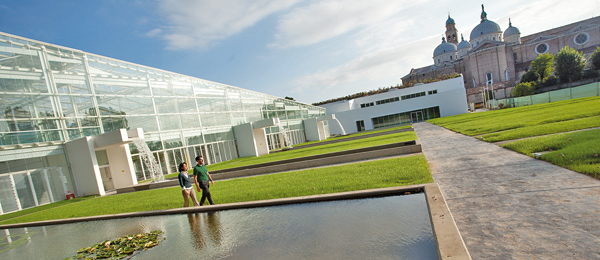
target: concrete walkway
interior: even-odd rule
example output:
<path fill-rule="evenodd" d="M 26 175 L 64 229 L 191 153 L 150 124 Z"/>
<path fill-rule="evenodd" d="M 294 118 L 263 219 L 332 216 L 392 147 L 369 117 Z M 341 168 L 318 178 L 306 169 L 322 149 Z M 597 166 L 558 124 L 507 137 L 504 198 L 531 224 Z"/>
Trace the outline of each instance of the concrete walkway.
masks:
<path fill-rule="evenodd" d="M 428 160 L 434 181 L 438 183 L 461 234 L 473 259 L 600 259 L 600 180 L 529 157 L 425 122 L 421 122 L 413 125 L 422 146 L 423 153 Z"/>

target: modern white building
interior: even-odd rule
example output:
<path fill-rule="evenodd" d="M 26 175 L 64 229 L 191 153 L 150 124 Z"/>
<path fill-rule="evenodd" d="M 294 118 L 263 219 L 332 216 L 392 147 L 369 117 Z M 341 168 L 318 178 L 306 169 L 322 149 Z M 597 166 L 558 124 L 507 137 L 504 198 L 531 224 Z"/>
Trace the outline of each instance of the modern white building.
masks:
<path fill-rule="evenodd" d="M 468 112 L 468 105 L 462 76 L 428 84 L 418 84 L 410 88 L 394 89 L 384 93 L 321 105 L 325 108 L 328 115 L 334 115 L 335 119 L 328 122 L 330 134 L 337 134 L 350 133 L 378 128 L 404 124 L 435 118 L 449 116 Z M 338 120 L 339 124 L 332 122 Z"/>
<path fill-rule="evenodd" d="M 311 136 L 327 136 L 327 123 L 313 124 L 310 119 L 324 117 L 326 109 L 249 90 L 131 63 L 0 32 L 0 108 L 4 110 L 0 115 L 0 214 L 66 199 L 68 191 L 77 196 L 104 195 L 106 191 L 135 184 L 139 181 L 149 179 L 153 169 L 165 174 L 177 172 L 177 164 L 185 161 L 192 165 L 194 156 L 203 155 L 207 163 L 211 164 L 246 156 L 266 154 L 270 150 L 304 142 Z M 144 163 L 144 158 L 154 158 L 158 164 L 150 166 Z"/>

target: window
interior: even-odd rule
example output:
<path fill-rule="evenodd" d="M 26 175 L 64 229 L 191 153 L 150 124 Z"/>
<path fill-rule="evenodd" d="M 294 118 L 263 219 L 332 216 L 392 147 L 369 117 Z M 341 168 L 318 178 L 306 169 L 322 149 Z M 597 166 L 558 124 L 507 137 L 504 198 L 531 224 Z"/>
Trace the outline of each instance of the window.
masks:
<path fill-rule="evenodd" d="M 518 61 L 517 57 L 518 59 L 517 53 L 513 53 L 513 58 L 515 63 L 517 63 L 517 59 Z"/>
<path fill-rule="evenodd" d="M 574 43 L 578 45 L 582 45 L 588 42 L 589 40 L 589 34 L 585 33 L 580 33 L 575 36 L 573 40 Z"/>
<path fill-rule="evenodd" d="M 376 105 L 380 105 L 392 102 L 398 101 L 400 100 L 399 97 L 395 97 L 386 99 L 382 100 L 375 101 Z"/>
<path fill-rule="evenodd" d="M 509 79 L 508 75 L 508 71 L 506 69 L 504 72 L 505 76 L 505 80 L 508 81 Z"/>
<path fill-rule="evenodd" d="M 364 108 L 374 106 L 374 103 L 372 102 L 368 103 L 365 103 L 361 104 L 361 108 Z"/>
<path fill-rule="evenodd" d="M 364 120 L 358 120 L 360 121 L 356 121 L 357 129 L 357 131 L 364 131 L 365 129 Z"/>
<path fill-rule="evenodd" d="M 428 91 L 428 95 L 430 95 L 437 94 L 437 90 L 430 90 L 432 91 Z"/>
<path fill-rule="evenodd" d="M 492 73 L 487 73 L 486 76 L 486 84 L 489 85 L 493 84 L 493 80 Z"/>
<path fill-rule="evenodd" d="M 549 48 L 548 44 L 544 43 L 540 43 L 542 44 L 538 44 L 535 48 L 535 52 L 538 54 L 543 54 L 547 52 Z"/>
<path fill-rule="evenodd" d="M 423 96 L 425 96 L 425 92 L 417 92 L 419 93 L 414 93 L 402 96 L 401 99 L 404 100 L 418 97 Z"/>
<path fill-rule="evenodd" d="M 440 110 L 438 106 L 421 109 L 394 114 L 393 114 L 372 118 L 373 128 L 379 128 L 403 124 L 407 124 L 412 122 L 412 114 L 418 114 L 420 119 L 425 120 L 436 118 L 440 118 Z M 359 121 L 357 121 L 357 128 L 361 127 Z"/>

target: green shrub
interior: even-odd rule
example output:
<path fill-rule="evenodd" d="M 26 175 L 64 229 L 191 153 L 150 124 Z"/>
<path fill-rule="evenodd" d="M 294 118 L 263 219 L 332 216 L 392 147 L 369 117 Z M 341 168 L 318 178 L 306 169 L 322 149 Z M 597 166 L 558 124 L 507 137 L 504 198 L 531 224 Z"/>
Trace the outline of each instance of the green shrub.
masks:
<path fill-rule="evenodd" d="M 566 46 L 559 51 L 554 60 L 555 64 L 555 74 L 559 77 L 560 81 L 565 83 L 577 80 L 581 78 L 582 74 L 587 62 L 585 58 L 582 53 L 568 46 Z"/>
<path fill-rule="evenodd" d="M 541 86 L 545 87 L 557 85 L 558 83 L 559 82 L 557 77 L 553 75 L 551 76 L 550 76 L 545 80 L 543 82 L 541 85 Z"/>
<path fill-rule="evenodd" d="M 522 75 L 521 80 L 520 82 L 523 83 L 531 82 L 535 82 L 540 80 L 540 75 L 535 71 L 531 69 L 524 74 Z"/>
<path fill-rule="evenodd" d="M 519 83 L 511 92 L 511 96 L 514 97 L 518 97 L 531 95 L 535 94 L 536 85 L 538 85 L 534 82 L 527 82 L 525 83 Z"/>
<path fill-rule="evenodd" d="M 592 69 L 588 69 L 583 72 L 583 78 L 586 79 L 596 78 L 600 77 L 600 71 Z"/>
<path fill-rule="evenodd" d="M 599 70 L 600 70 L 600 47 L 597 47 L 595 51 L 591 55 L 589 60 L 592 66 L 592 69 Z"/>

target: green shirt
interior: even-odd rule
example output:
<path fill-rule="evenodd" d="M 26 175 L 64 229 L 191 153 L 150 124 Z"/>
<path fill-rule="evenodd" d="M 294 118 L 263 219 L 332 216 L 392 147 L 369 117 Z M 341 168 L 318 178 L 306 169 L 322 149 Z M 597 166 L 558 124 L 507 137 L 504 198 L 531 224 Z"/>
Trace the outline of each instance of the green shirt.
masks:
<path fill-rule="evenodd" d="M 197 180 L 200 182 L 201 181 L 208 181 L 209 179 L 207 174 L 208 172 L 205 164 L 200 165 L 196 165 L 193 170 L 193 175 L 196 176 L 197 176 Z"/>

